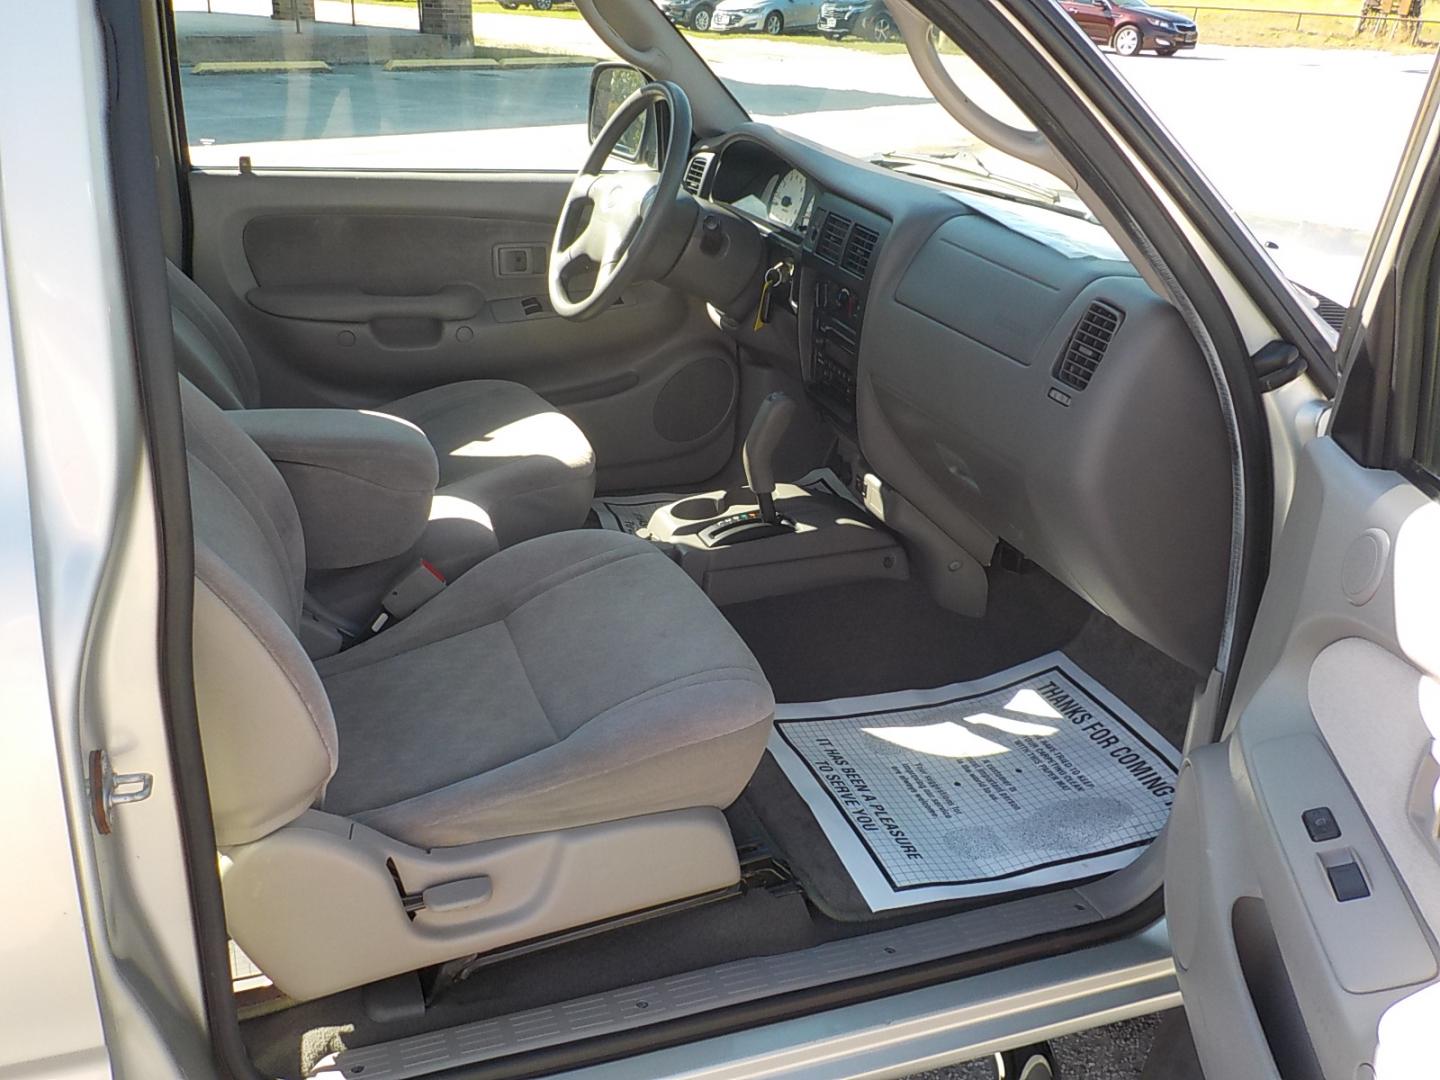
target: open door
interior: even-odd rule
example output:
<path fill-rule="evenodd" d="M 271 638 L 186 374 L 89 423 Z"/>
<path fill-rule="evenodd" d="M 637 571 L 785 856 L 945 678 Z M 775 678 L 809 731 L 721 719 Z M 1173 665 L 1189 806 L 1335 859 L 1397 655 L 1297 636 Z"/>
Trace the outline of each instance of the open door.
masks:
<path fill-rule="evenodd" d="M 1437 90 L 1432 79 L 1340 345 L 1345 379 L 1333 409 L 1302 394 L 1299 384 L 1271 394 L 1272 434 L 1290 431 L 1294 486 L 1222 741 L 1193 751 L 1182 770 L 1166 846 L 1166 907 L 1183 998 L 1204 1074 L 1209 1079 L 1415 1078 L 1440 1075 L 1434 1047 L 1440 1016 L 1436 938 L 1440 931 L 1440 844 L 1437 840 L 1440 768 L 1440 422 L 1437 357 L 1440 213 L 1437 191 Z"/>

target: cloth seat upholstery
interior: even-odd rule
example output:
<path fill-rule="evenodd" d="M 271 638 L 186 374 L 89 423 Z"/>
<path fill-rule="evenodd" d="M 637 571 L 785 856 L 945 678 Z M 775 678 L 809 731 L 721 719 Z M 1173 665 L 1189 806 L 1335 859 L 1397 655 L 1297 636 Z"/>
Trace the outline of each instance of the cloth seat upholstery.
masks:
<path fill-rule="evenodd" d="M 574 421 L 522 384 L 499 380 L 467 380 L 422 391 L 372 409 L 416 424 L 432 443 L 441 467 L 437 495 L 462 499 L 480 509 L 501 547 L 547 533 L 580 527 L 588 514 L 595 487 L 594 455 L 586 436 Z M 253 409 L 262 406 L 260 384 L 252 356 L 234 326 L 209 296 L 174 264 L 167 264 L 177 366 L 186 378 L 223 409 Z"/>
<path fill-rule="evenodd" d="M 259 840 L 315 804 L 418 847 L 443 847 L 634 817 L 688 807 L 723 807 L 736 797 L 758 763 L 771 727 L 774 699 L 759 666 L 732 628 L 684 572 L 653 546 L 629 536 L 595 530 L 553 534 L 516 545 L 477 565 L 409 619 L 365 643 L 314 665 L 296 640 L 305 569 L 303 530 L 283 479 L 254 442 L 198 389 L 182 383 L 196 547 L 195 691 L 220 846 Z"/>

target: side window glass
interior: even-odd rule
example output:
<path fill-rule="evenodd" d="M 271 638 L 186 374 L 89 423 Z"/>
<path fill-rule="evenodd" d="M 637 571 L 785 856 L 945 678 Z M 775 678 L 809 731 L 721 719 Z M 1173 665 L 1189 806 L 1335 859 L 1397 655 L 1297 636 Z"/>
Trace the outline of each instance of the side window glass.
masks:
<path fill-rule="evenodd" d="M 1197 6 L 1169 4 L 1167 0 L 1103 0 L 1083 17 L 1073 4 L 1061 5 L 1152 109 L 1296 289 L 1297 296 L 1338 331 L 1354 295 L 1363 260 L 1374 235 L 1440 43 L 1440 14 L 1418 0 L 1307 0 L 1293 5 L 1231 0 Z"/>
<path fill-rule="evenodd" d="M 587 151 L 587 110 L 590 73 L 597 60 L 616 59 L 571 4 L 553 0 L 240 0 L 174 0 L 181 97 L 192 165 L 233 169 L 243 155 L 256 169 L 291 168 L 410 170 L 573 170 Z"/>

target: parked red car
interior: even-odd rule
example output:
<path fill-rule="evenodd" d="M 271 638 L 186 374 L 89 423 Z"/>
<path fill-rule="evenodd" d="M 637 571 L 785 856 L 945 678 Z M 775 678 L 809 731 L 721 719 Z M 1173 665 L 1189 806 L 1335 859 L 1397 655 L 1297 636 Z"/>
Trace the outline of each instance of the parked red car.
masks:
<path fill-rule="evenodd" d="M 1195 22 L 1173 12 L 1151 6 L 1140 0 L 1062 0 L 1061 6 L 1095 42 L 1109 45 L 1122 55 L 1130 56 L 1148 48 L 1161 56 L 1170 56 L 1182 49 L 1195 48 L 1198 36 Z"/>

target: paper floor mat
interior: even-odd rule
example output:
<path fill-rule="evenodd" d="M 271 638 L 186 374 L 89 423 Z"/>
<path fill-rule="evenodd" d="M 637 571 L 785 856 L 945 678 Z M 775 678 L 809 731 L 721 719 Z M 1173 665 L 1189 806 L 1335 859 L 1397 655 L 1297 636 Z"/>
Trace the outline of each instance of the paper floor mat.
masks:
<path fill-rule="evenodd" d="M 811 811 L 873 912 L 938 901 L 992 895 L 1085 878 L 1126 866 L 1155 838 L 1169 815 L 1180 755 L 1165 739 L 1062 653 L 1053 653 L 994 675 L 941 688 L 778 707 L 769 750 Z"/>

